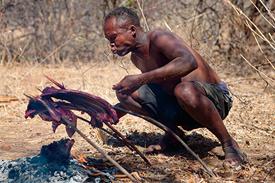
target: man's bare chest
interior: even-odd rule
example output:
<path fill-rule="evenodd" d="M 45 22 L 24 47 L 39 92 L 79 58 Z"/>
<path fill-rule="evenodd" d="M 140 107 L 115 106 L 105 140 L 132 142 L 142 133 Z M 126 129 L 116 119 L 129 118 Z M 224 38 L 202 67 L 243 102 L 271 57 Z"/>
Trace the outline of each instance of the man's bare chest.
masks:
<path fill-rule="evenodd" d="M 151 71 L 161 67 L 166 64 L 167 60 L 157 55 L 153 55 L 143 56 L 135 55 L 135 59 L 133 60 L 132 60 L 136 67 L 141 70 L 142 73 Z"/>

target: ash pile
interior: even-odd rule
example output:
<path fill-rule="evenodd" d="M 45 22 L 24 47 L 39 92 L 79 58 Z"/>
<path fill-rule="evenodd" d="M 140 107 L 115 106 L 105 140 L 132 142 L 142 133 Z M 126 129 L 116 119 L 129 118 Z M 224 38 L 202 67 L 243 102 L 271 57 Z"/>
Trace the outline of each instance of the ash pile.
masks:
<path fill-rule="evenodd" d="M 89 168 L 90 165 L 96 166 L 97 164 L 101 167 L 103 163 L 102 160 L 87 159 L 80 164 L 78 160 L 70 156 L 70 150 L 74 143 L 74 140 L 66 139 L 59 140 L 61 141 L 51 143 L 47 146 L 43 146 L 39 155 L 31 158 L 29 157 L 25 157 L 10 161 L 6 160 L 0 160 L 0 182 L 10 183 L 29 182 L 51 182 L 62 183 L 67 182 L 71 183 L 88 182 L 111 182 L 116 179 L 111 175 L 117 174 L 117 169 L 114 167 L 108 167 L 108 169 L 98 170 L 92 167 Z"/>

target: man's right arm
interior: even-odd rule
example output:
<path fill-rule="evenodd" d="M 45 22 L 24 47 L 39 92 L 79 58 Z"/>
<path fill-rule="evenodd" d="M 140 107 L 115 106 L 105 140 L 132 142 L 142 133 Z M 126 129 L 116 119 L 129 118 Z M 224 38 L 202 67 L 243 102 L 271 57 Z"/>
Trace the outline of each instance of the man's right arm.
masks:
<path fill-rule="evenodd" d="M 196 59 L 190 51 L 185 43 L 178 37 L 170 32 L 163 30 L 157 30 L 152 33 L 150 44 L 152 48 L 157 52 L 164 55 L 164 60 L 169 60 L 171 61 L 161 67 L 148 72 L 143 73 L 140 77 L 138 77 L 140 83 L 144 84 L 153 83 L 157 83 L 166 81 L 179 79 L 187 75 L 199 67 Z M 158 62 L 158 60 L 155 61 Z"/>

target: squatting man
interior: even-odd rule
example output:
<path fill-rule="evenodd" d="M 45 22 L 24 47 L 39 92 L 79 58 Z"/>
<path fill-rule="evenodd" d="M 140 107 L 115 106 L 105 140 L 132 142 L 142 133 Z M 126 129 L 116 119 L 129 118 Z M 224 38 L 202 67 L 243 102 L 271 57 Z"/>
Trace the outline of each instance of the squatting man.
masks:
<path fill-rule="evenodd" d="M 117 105 L 131 111 L 151 117 L 159 121 L 171 129 L 178 135 L 184 138 L 184 132 L 177 126 L 181 126 L 185 130 L 189 130 L 204 127 L 211 131 L 220 140 L 225 156 L 225 162 L 230 166 L 235 166 L 239 165 L 245 161 L 246 157 L 242 152 L 236 141 L 230 136 L 222 120 L 227 116 L 232 105 L 232 101 L 226 85 L 199 54 L 188 45 L 177 35 L 167 30 L 153 30 L 145 32 L 140 25 L 139 19 L 136 13 L 125 7 L 120 7 L 115 9 L 106 16 L 104 23 L 104 33 L 109 42 L 112 53 L 123 57 L 131 51 L 131 62 L 142 72 L 139 74 L 125 76 L 120 82 L 113 86 L 120 103 Z M 150 145 L 147 149 L 148 152 L 156 152 L 164 150 L 176 142 L 176 139 L 166 132 L 161 141 L 155 145 Z M 117 111 L 119 118 L 126 114 L 124 113 Z"/>

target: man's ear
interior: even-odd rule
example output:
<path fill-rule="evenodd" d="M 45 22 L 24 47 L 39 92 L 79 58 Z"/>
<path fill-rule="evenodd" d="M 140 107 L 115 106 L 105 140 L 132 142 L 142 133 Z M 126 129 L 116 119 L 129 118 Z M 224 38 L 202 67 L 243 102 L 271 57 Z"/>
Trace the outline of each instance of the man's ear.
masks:
<path fill-rule="evenodd" d="M 133 37 L 135 38 L 136 37 L 136 33 L 137 29 L 136 26 L 132 25 L 129 27 L 129 31 L 130 30 Z"/>

